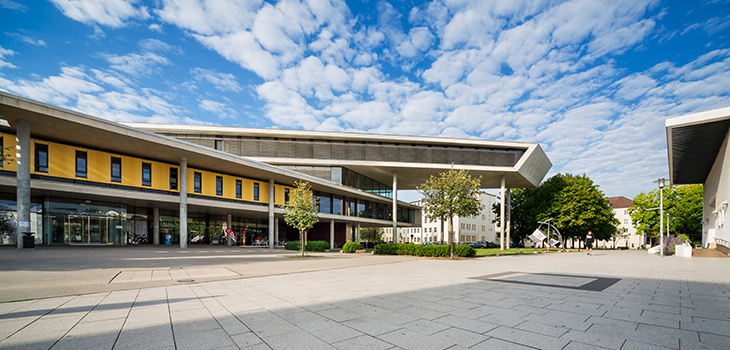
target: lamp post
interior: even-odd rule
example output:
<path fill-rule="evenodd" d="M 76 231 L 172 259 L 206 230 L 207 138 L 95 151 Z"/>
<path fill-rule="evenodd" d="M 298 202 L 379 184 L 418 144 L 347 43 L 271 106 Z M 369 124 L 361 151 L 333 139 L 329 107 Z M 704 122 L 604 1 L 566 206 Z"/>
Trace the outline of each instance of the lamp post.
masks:
<path fill-rule="evenodd" d="M 663 257 L 663 221 L 664 217 L 663 204 L 663 188 L 665 184 L 666 179 L 665 178 L 661 178 L 653 182 L 658 184 L 660 191 L 660 256 Z"/>

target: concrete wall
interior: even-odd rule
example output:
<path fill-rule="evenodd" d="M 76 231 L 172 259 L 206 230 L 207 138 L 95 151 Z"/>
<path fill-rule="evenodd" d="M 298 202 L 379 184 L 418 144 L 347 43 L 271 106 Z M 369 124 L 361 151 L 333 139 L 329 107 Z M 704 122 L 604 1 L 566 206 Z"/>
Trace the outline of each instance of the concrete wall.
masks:
<path fill-rule="evenodd" d="M 730 151 L 728 144 L 730 137 L 730 129 L 723 142 L 713 166 L 704 184 L 703 207 L 703 247 L 714 247 L 717 242 L 715 238 L 730 242 L 730 229 L 727 218 L 728 214 L 728 203 L 730 200 Z M 730 245 L 728 242 L 724 245 Z"/>

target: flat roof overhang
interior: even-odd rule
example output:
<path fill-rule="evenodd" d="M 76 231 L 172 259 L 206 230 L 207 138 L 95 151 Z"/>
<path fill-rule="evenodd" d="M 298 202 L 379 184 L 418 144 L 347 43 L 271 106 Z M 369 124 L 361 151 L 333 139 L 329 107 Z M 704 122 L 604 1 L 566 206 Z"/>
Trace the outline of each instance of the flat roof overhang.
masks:
<path fill-rule="evenodd" d="M 716 159 L 724 139 L 728 134 L 730 126 L 730 107 L 719 109 L 687 115 L 666 120 L 666 130 L 670 179 L 672 185 L 704 183 L 708 176 Z"/>
<path fill-rule="evenodd" d="M 466 169 L 475 177 L 483 176 L 481 188 L 497 188 L 501 186 L 501 176 L 504 175 L 506 186 L 512 188 L 524 188 L 537 187 L 550 169 L 552 165 L 539 144 L 533 143 L 494 141 L 475 139 L 464 139 L 433 137 L 343 132 L 291 130 L 230 127 L 135 123 L 124 123 L 137 128 L 159 133 L 185 135 L 197 135 L 231 137 L 242 136 L 268 138 L 293 138 L 323 141 L 339 141 L 381 143 L 390 143 L 423 145 L 520 150 L 524 153 L 513 167 L 454 164 L 454 169 Z M 279 165 L 318 166 L 343 166 L 385 184 L 392 183 L 393 173 L 397 173 L 398 189 L 407 190 L 414 190 L 432 176 L 451 169 L 451 164 L 358 161 L 354 160 L 249 157 L 263 163 Z"/>
<path fill-rule="evenodd" d="M 309 182 L 314 190 L 345 196 L 355 197 L 383 203 L 391 203 L 391 199 L 361 191 L 345 186 L 268 164 L 236 156 L 129 126 L 43 103 L 5 92 L 0 90 L 0 117 L 9 123 L 11 127 L 0 127 L 0 132 L 16 134 L 18 120 L 29 121 L 31 137 L 56 142 L 113 153 L 141 157 L 171 164 L 180 164 L 181 156 L 187 159 L 188 167 L 267 181 L 271 179 L 280 184 L 291 185 L 297 180 L 301 179 Z M 398 205 L 411 208 L 419 208 L 409 203 L 399 200 Z"/>

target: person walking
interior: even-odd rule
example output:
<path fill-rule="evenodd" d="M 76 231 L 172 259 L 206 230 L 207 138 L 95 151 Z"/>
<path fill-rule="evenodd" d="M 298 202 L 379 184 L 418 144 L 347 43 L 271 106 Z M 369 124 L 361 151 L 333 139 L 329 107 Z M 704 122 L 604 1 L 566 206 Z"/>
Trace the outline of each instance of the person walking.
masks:
<path fill-rule="evenodd" d="M 585 240 L 585 246 L 587 251 L 587 255 L 592 255 L 593 248 L 593 244 L 595 240 L 595 239 L 591 231 L 588 231 L 588 233 Z"/>

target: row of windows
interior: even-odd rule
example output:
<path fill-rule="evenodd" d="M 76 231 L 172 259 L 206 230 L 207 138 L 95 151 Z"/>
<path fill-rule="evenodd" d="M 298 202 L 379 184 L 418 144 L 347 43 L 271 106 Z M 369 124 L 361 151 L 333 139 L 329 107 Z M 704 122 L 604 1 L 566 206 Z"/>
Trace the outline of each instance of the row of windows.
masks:
<path fill-rule="evenodd" d="M 35 143 L 35 172 L 49 173 L 48 144 Z M 75 150 L 75 177 L 88 178 L 88 156 L 86 151 Z M 110 178 L 112 182 L 122 183 L 122 161 L 120 157 L 110 157 L 111 167 L 111 171 Z M 148 187 L 152 186 L 152 167 L 151 163 L 142 162 L 142 185 Z M 169 176 L 169 189 L 178 191 L 178 169 L 171 166 Z M 202 172 L 194 172 L 194 193 L 202 193 Z M 216 196 L 223 196 L 223 176 L 216 176 Z M 236 198 L 242 198 L 242 180 L 236 179 L 235 190 Z M 259 183 L 253 183 L 253 199 L 259 201 Z M 285 189 L 285 204 L 289 203 L 289 189 Z"/>

